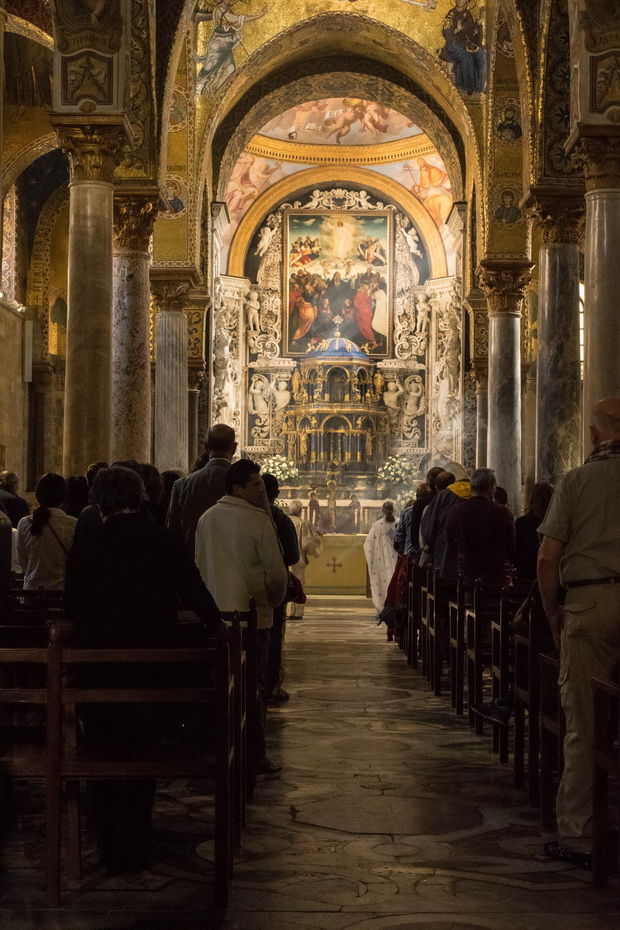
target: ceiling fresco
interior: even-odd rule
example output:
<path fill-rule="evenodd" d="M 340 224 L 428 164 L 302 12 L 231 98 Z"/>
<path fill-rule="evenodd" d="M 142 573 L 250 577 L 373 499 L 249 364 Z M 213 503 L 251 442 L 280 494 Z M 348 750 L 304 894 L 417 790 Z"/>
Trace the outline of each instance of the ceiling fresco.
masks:
<path fill-rule="evenodd" d="M 224 195 L 230 219 L 223 243 L 222 261 L 225 268 L 230 245 L 245 214 L 272 187 L 286 177 L 319 165 L 350 166 L 357 164 L 397 183 L 416 198 L 434 222 L 443 240 L 448 268 L 454 268 L 454 241 L 446 225 L 454 200 L 450 176 L 443 159 L 426 134 L 405 115 L 391 108 L 378 105 L 376 110 L 368 110 L 370 102 L 357 98 L 359 108 L 353 114 L 352 98 L 338 98 L 313 100 L 283 111 L 265 124 L 236 161 Z M 345 113 L 352 117 L 351 136 L 347 134 L 346 146 L 340 147 L 331 131 Z M 370 112 L 374 115 L 381 113 L 382 123 L 371 132 L 369 126 L 363 127 L 364 115 Z M 317 152 L 317 161 L 311 160 L 312 148 Z M 351 157 L 357 147 L 359 163 Z M 356 137 L 361 137 L 363 141 L 356 146 Z M 311 156 L 304 162 L 300 154 Z M 377 186 L 381 189 L 381 181 L 377 177 Z"/>
<path fill-rule="evenodd" d="M 408 117 L 381 103 L 352 96 L 309 101 L 288 109 L 271 120 L 260 130 L 261 134 L 273 140 L 292 141 L 315 145 L 329 145 L 345 143 L 352 146 L 370 145 L 407 139 L 423 132 Z"/>

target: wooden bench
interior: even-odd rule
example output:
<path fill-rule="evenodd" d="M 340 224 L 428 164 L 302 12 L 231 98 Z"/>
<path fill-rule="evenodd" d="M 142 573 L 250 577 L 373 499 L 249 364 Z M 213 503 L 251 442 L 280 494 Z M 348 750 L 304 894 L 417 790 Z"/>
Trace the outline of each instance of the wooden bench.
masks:
<path fill-rule="evenodd" d="M 561 702 L 558 682 L 559 670 L 559 661 L 557 657 L 541 653 L 539 657 L 539 672 L 540 694 L 539 704 L 540 738 L 540 807 L 541 825 L 544 831 L 552 831 L 555 827 L 555 800 L 556 794 L 555 779 L 560 777 L 563 769 L 563 745 L 565 730 L 565 722 Z"/>
<path fill-rule="evenodd" d="M 611 776 L 615 785 L 615 806 L 617 814 L 620 810 L 620 687 L 615 682 L 592 679 L 594 710 L 594 777 L 593 800 L 593 837 L 592 852 L 593 886 L 598 887 L 606 885 L 608 878 L 609 781 Z M 615 877 L 620 891 L 620 831 L 616 823 Z"/>
<path fill-rule="evenodd" d="M 418 668 L 418 652 L 419 646 L 418 641 L 421 623 L 421 586 L 423 579 L 423 572 L 418 567 L 415 561 L 412 557 L 409 562 L 407 585 L 407 603 L 405 648 L 408 664 L 414 669 Z"/>
<path fill-rule="evenodd" d="M 420 620 L 419 651 L 422 675 L 428 680 L 429 676 L 428 663 L 428 634 L 429 612 L 429 596 L 434 597 L 434 571 L 432 565 L 426 566 L 426 576 L 421 585 L 420 590 Z"/>
<path fill-rule="evenodd" d="M 12 667 L 37 667 L 45 669 L 45 687 L 26 688 L 21 685 L 0 688 L 0 712 L 12 718 L 3 729 L 1 762 L 10 776 L 45 779 L 46 801 L 46 906 L 57 907 L 60 903 L 61 824 L 61 789 L 63 782 L 76 787 L 80 779 L 138 779 L 186 777 L 214 778 L 215 812 L 215 905 L 225 908 L 232 871 L 234 835 L 234 680 L 230 670 L 228 636 L 223 631 L 214 647 L 161 650 L 75 649 L 62 646 L 57 631 L 53 631 L 54 642 L 43 648 L 0 648 L 0 672 Z M 80 738 L 76 706 L 99 704 L 212 705 L 217 722 L 215 746 L 171 742 L 144 746 L 89 743 Z M 90 687 L 82 681 L 75 687 L 75 673 L 93 665 L 115 667 L 145 665 L 184 669 L 171 687 Z M 77 793 L 67 790 L 69 861 L 79 854 L 79 821 L 76 809 Z M 189 670 L 204 670 L 205 681 L 214 673 L 214 683 L 194 688 Z M 16 725 L 22 707 L 29 718 L 21 726 Z M 32 721 L 32 707 L 40 709 L 35 726 Z"/>
<path fill-rule="evenodd" d="M 448 601 L 449 631 L 449 650 L 451 705 L 457 715 L 462 717 L 464 710 L 464 677 L 465 655 L 465 623 L 466 597 L 473 589 L 465 584 L 464 579 L 460 577 L 457 586 L 456 597 Z"/>
<path fill-rule="evenodd" d="M 510 691 L 514 691 L 514 650 L 512 622 L 517 612 L 527 597 L 531 589 L 531 583 L 527 581 L 520 581 L 502 589 L 499 612 L 491 621 L 491 661 L 492 699 L 496 700 L 504 696 Z M 509 735 L 508 728 L 495 725 L 493 729 L 493 751 L 499 754 L 499 762 L 508 763 L 509 751 Z"/>
<path fill-rule="evenodd" d="M 469 725 L 475 727 L 475 732 L 480 735 L 483 733 L 483 718 L 472 710 L 472 704 L 483 703 L 483 675 L 485 667 L 490 667 L 491 658 L 490 645 L 490 622 L 499 615 L 502 588 L 483 585 L 481 581 L 477 580 L 473 590 L 473 607 L 467 607 L 465 611 L 467 679 Z"/>

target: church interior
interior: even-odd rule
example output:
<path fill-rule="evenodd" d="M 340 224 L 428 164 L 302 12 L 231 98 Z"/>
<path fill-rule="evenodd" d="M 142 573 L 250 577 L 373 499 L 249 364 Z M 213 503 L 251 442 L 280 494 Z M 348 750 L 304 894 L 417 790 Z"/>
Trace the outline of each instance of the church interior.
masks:
<path fill-rule="evenodd" d="M 620 262 L 620 14 L 615 0 L 305 0 L 290 5 L 274 0 L 0 0 L 0 176 L 2 180 L 0 329 L 0 470 L 15 471 L 29 503 L 41 474 L 84 475 L 90 463 L 132 460 L 187 475 L 201 455 L 209 426 L 223 422 L 235 430 L 239 452 L 278 476 L 284 498 L 317 499 L 334 535 L 364 535 L 390 496 L 399 510 L 432 466 L 492 467 L 515 516 L 523 512 L 534 482 L 556 483 L 589 454 L 588 413 L 599 398 L 620 395 Z M 31 838 L 19 847 L 26 885 L 0 882 L 0 905 L 14 928 L 193 927 L 458 930 L 611 927 L 618 916 L 617 901 L 579 876 L 534 859 L 538 821 L 484 745 L 446 710 L 375 633 L 362 560 L 341 585 L 331 577 L 344 550 L 335 538 L 325 549 L 335 568 L 324 577 L 310 565 L 307 616 L 290 634 L 290 675 L 310 703 L 276 711 L 275 734 L 299 778 L 266 787 L 252 809 L 238 902 L 228 918 L 196 918 L 202 907 L 200 822 L 206 815 L 196 801 L 189 827 L 179 825 L 192 793 L 170 790 L 160 808 L 173 836 L 166 873 L 138 885 L 122 882 L 71 884 L 67 911 L 46 915 L 28 860 Z M 425 798 L 434 810 L 400 829 L 408 797 Z M 368 826 L 338 813 L 339 798 L 363 811 L 369 797 Z M 329 777 L 313 771 L 312 740 Z M 355 746 L 360 735 L 375 755 L 367 761 Z M 371 690 L 367 705 L 352 693 L 359 687 Z M 30 828 L 42 814 L 33 800 Z"/>

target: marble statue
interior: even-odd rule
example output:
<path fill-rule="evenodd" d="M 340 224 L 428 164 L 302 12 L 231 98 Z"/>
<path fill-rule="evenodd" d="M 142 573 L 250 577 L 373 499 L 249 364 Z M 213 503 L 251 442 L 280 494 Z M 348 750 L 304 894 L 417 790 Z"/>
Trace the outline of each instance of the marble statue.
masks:
<path fill-rule="evenodd" d="M 383 393 L 383 401 L 387 409 L 389 420 L 393 423 L 397 420 L 400 414 L 399 400 L 404 391 L 404 389 L 397 378 L 387 383 L 386 389 Z"/>
<path fill-rule="evenodd" d="M 408 378 L 405 383 L 405 396 L 404 400 L 403 411 L 405 418 L 414 418 L 420 415 L 422 405 L 421 401 L 423 396 L 424 388 L 421 375 L 413 375 Z"/>
<path fill-rule="evenodd" d="M 274 377 L 271 384 L 271 391 L 275 400 L 275 413 L 276 417 L 281 416 L 286 408 L 291 402 L 291 393 L 288 387 L 288 381 L 283 378 L 278 378 Z"/>
<path fill-rule="evenodd" d="M 417 317 L 416 334 L 424 334 L 427 332 L 431 310 L 431 306 L 428 300 L 428 295 L 421 295 L 417 301 Z"/>
<path fill-rule="evenodd" d="M 249 390 L 252 404 L 252 412 L 260 417 L 264 417 L 268 415 L 269 411 L 268 390 L 268 383 L 265 377 L 259 374 L 254 374 L 251 379 Z"/>
<path fill-rule="evenodd" d="M 275 228 L 272 228 L 268 225 L 264 225 L 259 232 L 259 240 L 254 254 L 261 257 L 265 255 L 270 245 L 275 232 Z"/>
<path fill-rule="evenodd" d="M 404 227 L 400 227 L 406 241 L 410 253 L 419 257 L 423 257 L 419 247 L 419 238 L 417 232 L 414 228 L 408 229 Z"/>
<path fill-rule="evenodd" d="M 248 330 L 254 332 L 260 332 L 260 304 L 258 292 L 255 290 L 251 290 L 247 297 L 246 306 Z"/>

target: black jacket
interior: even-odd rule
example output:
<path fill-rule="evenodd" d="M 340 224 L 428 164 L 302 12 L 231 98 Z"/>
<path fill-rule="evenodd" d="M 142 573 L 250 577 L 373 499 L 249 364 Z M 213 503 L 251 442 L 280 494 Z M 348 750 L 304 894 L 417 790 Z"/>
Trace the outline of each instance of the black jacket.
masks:
<path fill-rule="evenodd" d="M 178 625 L 177 618 L 179 602 L 194 611 L 208 628 L 216 628 L 220 621 L 220 614 L 183 542 L 168 531 L 155 525 L 150 517 L 141 513 L 115 514 L 105 522 L 98 533 L 83 537 L 73 544 L 67 564 L 65 591 L 65 604 L 69 618 L 73 621 L 72 644 L 83 647 L 141 647 L 164 648 L 178 643 Z"/>

